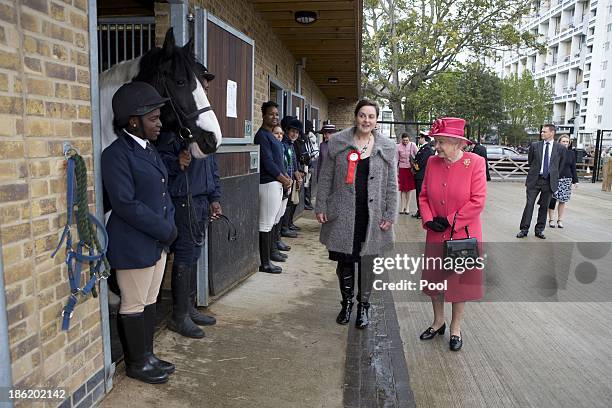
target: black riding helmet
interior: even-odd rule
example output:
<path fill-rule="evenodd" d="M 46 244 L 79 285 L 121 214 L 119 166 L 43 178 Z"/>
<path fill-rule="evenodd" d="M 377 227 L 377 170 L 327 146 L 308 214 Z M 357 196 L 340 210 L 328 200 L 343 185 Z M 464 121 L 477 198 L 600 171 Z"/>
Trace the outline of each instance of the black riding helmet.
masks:
<path fill-rule="evenodd" d="M 169 99 L 161 96 L 153 86 L 147 83 L 135 81 L 123 85 L 117 90 L 112 99 L 112 105 L 115 123 L 119 127 L 125 127 L 128 123 L 129 118 L 133 116 L 142 116 L 147 114 L 158 108 L 162 107 Z"/>

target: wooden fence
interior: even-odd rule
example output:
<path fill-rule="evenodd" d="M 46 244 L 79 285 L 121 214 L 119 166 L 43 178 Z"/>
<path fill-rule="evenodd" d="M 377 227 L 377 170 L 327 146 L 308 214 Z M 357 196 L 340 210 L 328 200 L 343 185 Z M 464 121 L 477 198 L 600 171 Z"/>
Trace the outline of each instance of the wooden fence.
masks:
<path fill-rule="evenodd" d="M 492 180 L 503 181 L 519 181 L 524 180 L 529 170 L 529 165 L 527 161 L 516 161 L 509 158 L 502 158 L 500 159 L 492 159 L 488 160 L 489 170 Z M 576 164 L 578 177 L 582 180 L 587 179 L 591 180 L 591 175 L 594 163 L 592 158 L 586 158 L 586 163 L 580 163 Z"/>

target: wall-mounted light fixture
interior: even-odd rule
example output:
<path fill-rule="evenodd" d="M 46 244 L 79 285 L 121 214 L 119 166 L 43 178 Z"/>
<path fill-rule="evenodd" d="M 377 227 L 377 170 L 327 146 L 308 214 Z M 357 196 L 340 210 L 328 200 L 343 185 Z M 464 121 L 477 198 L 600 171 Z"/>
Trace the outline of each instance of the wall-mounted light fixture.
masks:
<path fill-rule="evenodd" d="M 342 97 L 338 97 L 338 100 L 341 101 L 345 101 L 346 99 L 347 98 L 340 96 Z"/>
<path fill-rule="evenodd" d="M 339 81 L 339 79 L 335 77 L 331 77 L 327 79 L 330 84 L 337 84 Z"/>
<path fill-rule="evenodd" d="M 306 25 L 314 23 L 317 19 L 317 13 L 313 11 L 309 11 L 303 10 L 302 11 L 298 11 L 294 13 L 294 17 L 296 22 Z"/>

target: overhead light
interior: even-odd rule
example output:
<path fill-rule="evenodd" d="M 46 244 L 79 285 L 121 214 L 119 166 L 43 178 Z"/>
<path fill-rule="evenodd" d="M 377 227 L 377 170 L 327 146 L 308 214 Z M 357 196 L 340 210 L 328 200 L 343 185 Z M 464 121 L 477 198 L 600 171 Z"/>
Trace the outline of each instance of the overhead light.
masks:
<path fill-rule="evenodd" d="M 301 24 L 305 24 L 305 25 L 314 23 L 317 19 L 317 13 L 313 11 L 309 11 L 301 10 L 303 11 L 299 11 L 295 12 L 294 17 L 295 17 L 295 21 Z"/>
<path fill-rule="evenodd" d="M 339 79 L 335 77 L 331 77 L 327 79 L 330 84 L 337 84 L 339 81 Z"/>
<path fill-rule="evenodd" d="M 338 97 L 339 101 L 344 101 L 347 99 L 344 97 Z"/>

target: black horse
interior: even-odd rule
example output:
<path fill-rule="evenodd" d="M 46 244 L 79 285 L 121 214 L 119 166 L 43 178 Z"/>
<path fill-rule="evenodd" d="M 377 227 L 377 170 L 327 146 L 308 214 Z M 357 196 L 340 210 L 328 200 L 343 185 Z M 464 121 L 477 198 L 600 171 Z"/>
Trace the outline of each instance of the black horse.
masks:
<path fill-rule="evenodd" d="M 194 157 L 200 158 L 214 151 L 221 143 L 222 137 L 219 124 L 202 86 L 195 76 L 194 69 L 195 60 L 192 40 L 182 47 L 176 45 L 172 27 L 166 33 L 163 46 L 154 48 L 138 58 L 117 64 L 100 75 L 100 96 L 102 139 L 102 149 L 106 148 L 116 137 L 113 127 L 112 98 L 117 89 L 125 83 L 132 81 L 142 81 L 153 85 L 161 95 L 172 99 L 161 109 L 161 119 L 164 131 L 171 131 L 189 141 L 190 151 Z"/>

